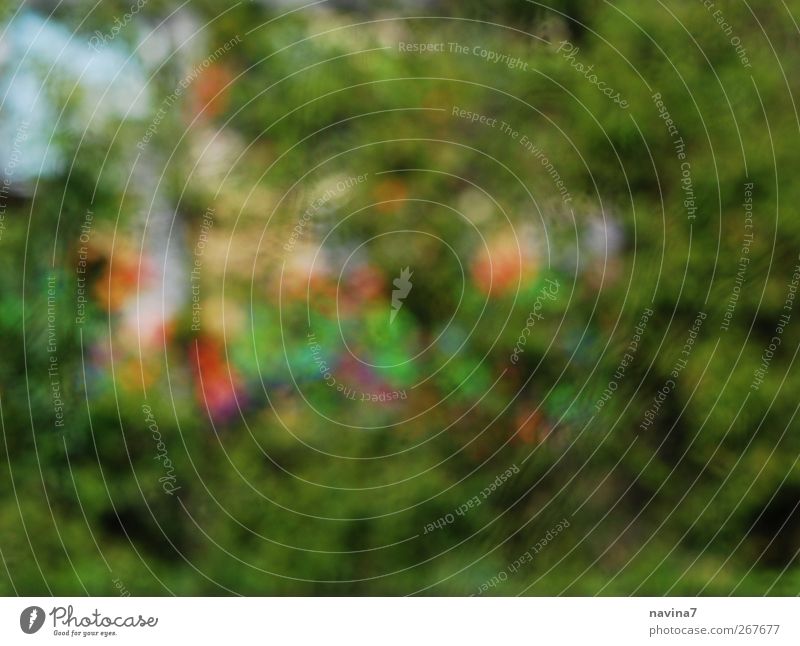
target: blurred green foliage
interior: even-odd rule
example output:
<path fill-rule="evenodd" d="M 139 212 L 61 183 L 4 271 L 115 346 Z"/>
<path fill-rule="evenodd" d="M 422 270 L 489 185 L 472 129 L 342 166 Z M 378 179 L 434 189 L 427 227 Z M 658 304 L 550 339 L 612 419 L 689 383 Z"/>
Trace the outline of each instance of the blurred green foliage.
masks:
<path fill-rule="evenodd" d="M 165 366 L 147 392 L 181 485 L 180 498 L 165 496 L 157 480 L 164 474 L 142 414 L 143 392 L 116 361 L 112 372 L 96 367 L 88 348 L 108 348 L 113 317 L 93 302 L 85 326 L 74 324 L 76 240 L 88 204 L 102 227 L 126 226 L 140 205 L 122 194 L 131 152 L 147 123 L 129 122 L 82 142 L 71 132 L 72 172 L 42 180 L 34 199 L 11 199 L 0 244 L 2 452 L 10 468 L 0 478 L 1 593 L 114 595 L 116 577 L 134 594 L 472 594 L 567 516 L 572 526 L 494 593 L 505 594 L 796 594 L 800 581 L 796 560 L 800 544 L 797 402 L 800 377 L 791 367 L 800 336 L 793 320 L 758 392 L 749 387 L 779 317 L 800 246 L 799 185 L 793 178 L 799 120 L 792 99 L 798 84 L 797 33 L 786 25 L 798 3 L 724 3 L 724 14 L 746 46 L 753 68 L 745 68 L 725 35 L 701 3 L 621 2 L 457 3 L 449 17 L 401 19 L 402 11 L 273 14 L 250 2 L 220 15 L 214 2 L 196 2 L 212 47 L 253 29 L 223 61 L 231 76 L 227 105 L 213 121 L 251 145 L 224 189 L 191 177 L 193 168 L 178 106 L 152 145 L 168 161 L 164 191 L 195 231 L 203 206 L 255 187 L 287 197 L 269 226 L 249 215 L 230 229 L 278 248 L 313 194 L 289 188 L 315 165 L 348 151 L 330 164 L 343 174 L 371 173 L 370 183 L 347 198 L 345 207 L 408 197 L 394 211 L 342 221 L 334 240 L 365 240 L 401 223 L 443 238 L 466 259 L 479 252 L 479 239 L 446 206 L 461 208 L 488 235 L 528 224 L 551 245 L 519 293 L 494 297 L 488 307 L 471 274 L 437 247 L 384 241 L 367 254 L 387 284 L 402 266 L 414 267 L 418 299 L 411 299 L 388 337 L 381 326 L 389 312 L 384 301 L 343 320 L 344 334 L 379 363 L 397 363 L 447 331 L 426 362 L 382 372 L 393 390 L 441 368 L 405 409 L 357 408 L 315 377 L 306 342 L 306 315 L 329 355 L 337 355 L 339 328 L 322 296 L 309 316 L 302 301 L 278 310 L 278 291 L 243 272 L 227 277 L 226 297 L 240 302 L 247 324 L 226 339 L 227 357 L 251 390 L 244 422 L 213 426 L 193 395 L 188 317 L 158 362 Z M 601 213 L 618 223 L 624 242 L 614 255 L 617 276 L 576 263 L 575 238 Z M 573 197 L 574 221 L 538 161 L 500 130 L 451 116 L 453 105 L 495 117 L 536 141 L 554 163 Z M 46 344 L 47 277 L 58 281 L 58 352 L 68 429 L 53 428 Z M 719 329 L 735 278 L 743 231 L 742 206 L 744 181 L 754 182 L 755 234 L 747 276 L 729 331 Z M 699 309 L 709 314 L 680 380 L 649 431 L 638 429 L 644 412 L 667 379 Z M 674 146 L 651 98 L 659 91 L 687 146 L 699 215 L 688 223 Z M 469 54 L 400 54 L 396 40 L 465 44 L 522 58 L 529 70 L 508 70 Z M 515 367 L 507 359 L 546 276 L 558 277 L 563 288 Z M 656 311 L 619 389 L 599 413 L 593 407 L 618 365 L 643 309 L 651 304 Z M 580 49 L 576 56 L 630 102 L 626 111 L 607 99 L 544 40 L 568 40 Z M 425 525 L 452 512 L 514 463 L 522 470 L 482 504 L 444 528 L 422 536 Z M 105 3 L 79 30 L 87 35 L 113 20 L 126 3 Z M 533 414 L 539 422 L 537 441 L 520 441 L 514 432 Z M 173 70 L 155 77 L 155 96 L 167 95 L 177 75 Z M 74 7 L 56 16 L 74 28 L 82 17 Z M 174 7 L 152 1 L 148 16 L 161 15 Z M 309 400 L 296 396 L 287 364 Z M 397 182 L 380 185 L 379 170 Z M 350 212 L 337 206 L 328 220 Z"/>

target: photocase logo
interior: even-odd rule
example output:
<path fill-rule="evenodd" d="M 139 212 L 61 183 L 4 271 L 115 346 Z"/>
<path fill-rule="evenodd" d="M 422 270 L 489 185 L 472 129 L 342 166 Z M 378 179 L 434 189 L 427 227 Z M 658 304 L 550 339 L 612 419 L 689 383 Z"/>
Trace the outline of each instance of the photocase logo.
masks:
<path fill-rule="evenodd" d="M 408 267 L 401 270 L 399 277 L 394 279 L 392 284 L 397 288 L 392 291 L 392 299 L 390 317 L 390 324 L 394 322 L 397 314 L 402 307 L 404 299 L 408 296 L 412 288 L 412 284 L 410 279 L 413 274 Z"/>
<path fill-rule="evenodd" d="M 36 606 L 30 606 L 22 611 L 20 618 L 20 626 L 23 632 L 27 634 L 32 634 L 37 632 L 43 625 L 45 618 L 44 610 L 40 607 Z"/>

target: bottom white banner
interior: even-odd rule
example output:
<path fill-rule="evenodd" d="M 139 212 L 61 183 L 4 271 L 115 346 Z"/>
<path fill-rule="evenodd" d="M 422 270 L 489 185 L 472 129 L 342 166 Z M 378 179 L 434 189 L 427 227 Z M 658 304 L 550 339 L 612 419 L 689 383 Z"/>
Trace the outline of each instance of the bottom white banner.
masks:
<path fill-rule="evenodd" d="M 96 643 L 131 644 L 184 644 L 188 638 L 205 643 L 270 643 L 374 645 L 445 644 L 561 643 L 624 644 L 662 643 L 727 644 L 800 644 L 800 601 L 796 598 L 534 598 L 172 598 L 98 597 L 92 598 L 0 598 L 0 644 Z"/>

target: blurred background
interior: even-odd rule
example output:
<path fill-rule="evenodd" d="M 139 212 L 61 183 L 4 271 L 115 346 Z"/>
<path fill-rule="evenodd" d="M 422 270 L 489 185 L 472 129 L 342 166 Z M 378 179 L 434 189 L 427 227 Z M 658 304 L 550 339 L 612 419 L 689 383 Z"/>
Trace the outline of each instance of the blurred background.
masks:
<path fill-rule="evenodd" d="M 799 3 L 546 1 L 450 2 L 115 0 L 106 2 L 4 2 L 0 14 L 0 340 L 0 452 L 0 592 L 6 595 L 140 595 L 797 594 L 800 541 L 796 352 L 800 185 L 796 180 Z"/>

